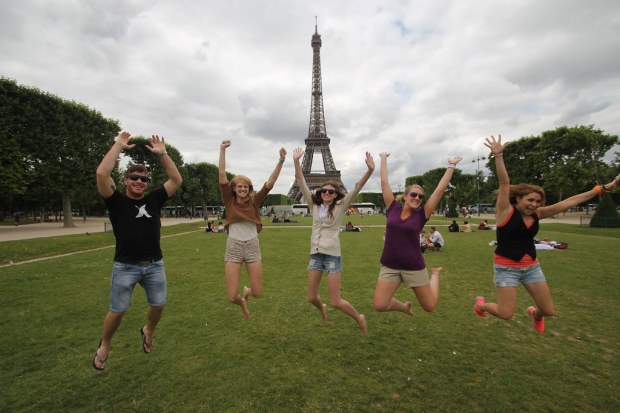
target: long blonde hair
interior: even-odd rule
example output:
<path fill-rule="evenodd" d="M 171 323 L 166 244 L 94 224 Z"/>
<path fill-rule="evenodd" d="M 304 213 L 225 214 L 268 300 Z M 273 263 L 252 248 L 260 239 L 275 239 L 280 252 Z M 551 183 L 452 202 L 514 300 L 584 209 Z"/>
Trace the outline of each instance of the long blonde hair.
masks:
<path fill-rule="evenodd" d="M 417 184 L 413 184 L 408 186 L 407 186 L 402 194 L 399 194 L 396 198 L 396 200 L 402 205 L 400 206 L 404 206 L 405 202 L 405 198 L 413 188 L 417 188 L 421 190 L 423 192 L 425 191 L 423 187 L 421 185 Z M 423 201 L 420 203 L 423 204 Z"/>
<path fill-rule="evenodd" d="M 238 200 L 237 195 L 235 191 L 235 187 L 240 183 L 245 183 L 249 186 L 249 190 L 247 198 L 244 202 L 253 202 L 256 195 L 256 193 L 254 190 L 252 182 L 247 176 L 241 175 L 235 175 L 230 182 L 232 195 Z"/>

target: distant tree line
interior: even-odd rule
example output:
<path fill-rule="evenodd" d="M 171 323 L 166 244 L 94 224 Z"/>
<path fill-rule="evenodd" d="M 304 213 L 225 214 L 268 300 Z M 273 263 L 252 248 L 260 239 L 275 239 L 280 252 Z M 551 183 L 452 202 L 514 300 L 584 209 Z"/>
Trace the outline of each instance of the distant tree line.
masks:
<path fill-rule="evenodd" d="M 0 135 L 4 147 L 0 154 L 0 190 L 3 194 L 0 200 L 0 219 L 19 218 L 21 214 L 32 216 L 36 219 L 63 219 L 65 227 L 73 226 L 73 216 L 76 212 L 81 215 L 105 215 L 106 208 L 97 191 L 95 172 L 98 165 L 120 131 L 119 121 L 103 117 L 100 113 L 82 104 L 65 100 L 34 88 L 18 85 L 14 80 L 2 77 L 0 81 Z M 181 190 L 169 201 L 169 205 L 181 205 L 188 211 L 194 211 L 198 205 L 220 205 L 217 166 L 207 163 L 184 164 L 181 154 L 175 147 L 167 144 L 167 151 L 179 167 L 184 180 Z M 147 137 L 135 136 L 131 141 L 137 145 L 124 153 L 128 164 L 144 164 L 148 166 L 154 185 L 161 185 L 165 179 L 161 164 L 153 154 L 144 147 L 148 142 Z M 122 173 L 117 165 L 112 177 L 122 192 Z"/>
<path fill-rule="evenodd" d="M 118 122 L 103 117 L 100 113 L 81 104 L 64 100 L 36 89 L 20 86 L 10 79 L 0 78 L 0 135 L 3 149 L 0 153 L 0 189 L 2 196 L 0 203 L 2 214 L 24 211 L 38 211 L 42 214 L 64 211 L 65 226 L 72 226 L 71 215 L 71 200 L 85 208 L 91 207 L 97 198 L 97 192 L 94 172 L 103 155 L 111 145 L 119 130 Z"/>
<path fill-rule="evenodd" d="M 3 149 L 0 153 L 0 190 L 3 195 L 0 199 L 0 220 L 24 212 L 39 219 L 62 217 L 65 226 L 73 226 L 72 217 L 76 210 L 81 215 L 105 215 L 105 207 L 97 191 L 95 176 L 96 168 L 120 131 L 119 123 L 82 104 L 65 100 L 34 88 L 18 85 L 14 80 L 1 77 L 0 82 L 0 136 L 3 140 Z M 591 188 L 595 182 L 606 183 L 615 176 L 620 166 L 620 153 L 608 165 L 602 159 L 617 142 L 619 137 L 607 134 L 593 126 L 563 127 L 536 136 L 526 137 L 507 143 L 504 157 L 512 182 L 526 182 L 544 186 L 549 202 L 555 202 Z M 174 207 L 181 206 L 184 214 L 199 215 L 209 206 L 221 206 L 217 166 L 206 162 L 185 164 L 179 151 L 167 143 L 167 151 L 178 166 L 184 180 L 182 187 L 168 203 Z M 480 196 L 480 203 L 494 203 L 493 191 L 497 188 L 494 160 L 488 158 L 486 166 L 492 173 L 487 177 L 481 170 L 474 174 L 463 174 L 460 169 L 456 170 L 441 207 L 476 204 Z M 161 164 L 153 154 L 144 148 L 148 141 L 147 137 L 137 136 L 131 141 L 137 145 L 124 153 L 127 164 L 141 163 L 149 167 L 154 186 L 161 185 L 165 179 Z M 421 175 L 407 177 L 405 184 L 421 184 L 429 194 L 433 191 L 446 168 L 436 168 Z M 381 193 L 360 193 L 355 202 L 372 202 L 380 208 L 384 207 Z M 264 206 L 294 204 L 284 194 L 270 194 L 264 202 Z M 112 176 L 122 191 L 122 174 L 118 166 Z"/>
<path fill-rule="evenodd" d="M 539 136 L 524 137 L 507 143 L 505 148 L 504 159 L 512 183 L 529 183 L 541 186 L 545 189 L 548 203 L 553 203 L 590 189 L 597 183 L 607 183 L 617 175 L 620 164 L 620 154 L 616 151 L 614 160 L 609 164 L 603 161 L 604 156 L 619 142 L 618 136 L 607 134 L 591 126 L 560 127 L 554 130 L 544 132 Z M 491 173 L 486 177 L 481 170 L 474 174 L 465 174 L 456 169 L 443 204 L 450 203 L 451 209 L 457 205 L 474 205 L 478 203 L 478 193 L 480 198 L 480 203 L 495 203 L 494 191 L 498 188 L 498 184 L 494 160 L 488 153 L 485 157 L 486 167 Z M 431 170 L 422 175 L 408 177 L 405 185 L 418 184 L 422 185 L 427 193 L 432 193 L 447 168 L 443 167 Z M 615 199 L 619 194 L 612 194 Z"/>

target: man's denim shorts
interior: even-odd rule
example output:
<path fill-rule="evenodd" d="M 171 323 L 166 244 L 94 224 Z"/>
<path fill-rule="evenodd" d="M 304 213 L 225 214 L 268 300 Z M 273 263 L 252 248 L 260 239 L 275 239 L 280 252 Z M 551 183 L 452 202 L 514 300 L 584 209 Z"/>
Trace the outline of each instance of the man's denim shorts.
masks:
<path fill-rule="evenodd" d="M 341 256 L 333 256 L 320 253 L 315 253 L 310 256 L 310 260 L 308 265 L 307 270 L 314 270 L 327 271 L 329 275 L 329 273 L 338 273 L 342 272 Z"/>
<path fill-rule="evenodd" d="M 149 306 L 162 306 L 166 304 L 167 290 L 167 284 L 164 264 L 163 259 L 158 261 L 142 264 L 131 264 L 114 262 L 111 279 L 110 296 L 110 303 L 109 310 L 113 312 L 124 312 L 131 306 L 131 300 L 135 285 L 138 283 L 144 288 Z"/>
<path fill-rule="evenodd" d="M 530 284 L 547 282 L 541 269 L 540 264 L 524 267 L 511 267 L 494 264 L 494 280 L 496 287 L 517 287 L 521 284 Z"/>

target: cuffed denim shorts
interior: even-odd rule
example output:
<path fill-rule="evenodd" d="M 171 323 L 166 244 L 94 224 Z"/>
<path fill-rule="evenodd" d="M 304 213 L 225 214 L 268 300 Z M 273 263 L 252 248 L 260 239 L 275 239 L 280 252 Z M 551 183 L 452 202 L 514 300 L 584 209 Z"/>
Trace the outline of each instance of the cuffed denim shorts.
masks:
<path fill-rule="evenodd" d="M 338 273 L 342 272 L 341 256 L 333 256 L 320 253 L 315 253 L 310 256 L 310 260 L 308 265 L 307 270 L 314 270 L 327 271 L 329 275 L 329 273 Z"/>
<path fill-rule="evenodd" d="M 524 267 L 511 267 L 494 264 L 494 280 L 496 287 L 517 287 L 521 284 L 530 284 L 546 282 L 546 279 L 541 269 L 540 264 Z"/>
<path fill-rule="evenodd" d="M 125 312 L 131 305 L 131 300 L 135 285 L 139 283 L 146 292 L 147 300 L 149 306 L 162 306 L 166 304 L 167 292 L 167 284 L 164 264 L 163 259 L 158 261 L 148 263 L 143 265 L 114 262 L 111 279 L 110 296 L 110 303 L 109 310 L 113 312 Z"/>

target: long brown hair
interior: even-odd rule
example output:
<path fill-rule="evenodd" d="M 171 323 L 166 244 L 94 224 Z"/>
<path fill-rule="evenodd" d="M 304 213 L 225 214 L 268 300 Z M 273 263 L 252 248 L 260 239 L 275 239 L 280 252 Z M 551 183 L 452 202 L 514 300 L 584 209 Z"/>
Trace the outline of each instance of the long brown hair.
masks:
<path fill-rule="evenodd" d="M 522 197 L 527 195 L 531 193 L 538 193 L 541 197 L 541 205 L 546 205 L 546 197 L 545 192 L 543 188 L 537 185 L 531 184 L 518 184 L 514 185 L 509 185 L 509 201 L 511 205 L 517 205 L 517 197 Z M 499 190 L 495 190 L 494 193 L 497 198 Z"/>
<path fill-rule="evenodd" d="M 321 185 L 321 187 L 316 190 L 312 196 L 312 202 L 318 206 L 322 204 L 323 202 L 321 195 L 319 192 L 324 187 L 328 185 L 333 186 L 336 191 L 336 195 L 330 204 L 328 208 L 328 216 L 333 219 L 333 210 L 340 200 L 344 198 L 345 195 L 340 187 L 337 183 L 331 181 L 327 181 Z"/>

